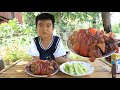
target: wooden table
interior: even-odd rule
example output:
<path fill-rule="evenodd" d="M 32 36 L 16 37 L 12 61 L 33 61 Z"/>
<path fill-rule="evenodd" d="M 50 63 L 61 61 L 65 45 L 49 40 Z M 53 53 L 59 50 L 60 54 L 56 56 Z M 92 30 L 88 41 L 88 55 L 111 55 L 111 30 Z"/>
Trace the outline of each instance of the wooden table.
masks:
<path fill-rule="evenodd" d="M 95 69 L 93 73 L 85 76 L 76 77 L 70 76 L 65 74 L 60 71 L 56 74 L 50 77 L 46 77 L 49 78 L 112 78 L 111 69 L 111 67 L 99 60 L 95 60 L 94 62 L 90 62 L 89 60 L 84 60 L 82 61 L 88 62 L 92 65 L 93 65 Z M 19 61 L 10 67 L 6 70 L 2 70 L 4 71 L 0 72 L 1 74 L 0 73 L 0 78 L 37 78 L 32 76 L 31 76 L 26 73 L 25 70 L 25 65 L 31 61 L 29 60 L 27 61 L 21 60 Z M 120 78 L 120 74 L 116 74 L 116 78 Z"/>

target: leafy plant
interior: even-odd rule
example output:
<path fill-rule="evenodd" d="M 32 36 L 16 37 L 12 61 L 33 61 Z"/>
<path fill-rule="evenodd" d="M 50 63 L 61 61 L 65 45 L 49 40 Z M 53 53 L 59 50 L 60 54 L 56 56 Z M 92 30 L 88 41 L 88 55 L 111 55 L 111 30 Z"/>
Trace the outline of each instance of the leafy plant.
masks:
<path fill-rule="evenodd" d="M 12 19 L 14 20 L 9 20 L 8 23 L 4 23 L 0 24 L 0 33 L 1 31 L 0 36 L 0 53 L 6 62 L 6 63 L 10 64 L 8 63 L 13 62 L 20 59 L 27 59 L 31 58 L 27 53 L 28 49 L 28 45 L 30 44 L 31 37 L 32 38 L 36 35 L 35 30 L 32 30 L 29 26 L 28 28 L 27 24 L 19 24 L 16 18 Z"/>
<path fill-rule="evenodd" d="M 27 50 L 23 47 L 21 47 L 16 44 L 11 44 L 8 46 L 6 46 L 2 48 L 1 53 L 2 56 L 6 63 L 7 64 L 9 64 L 16 61 L 20 59 L 31 59 L 31 55 L 30 57 L 27 53 Z"/>

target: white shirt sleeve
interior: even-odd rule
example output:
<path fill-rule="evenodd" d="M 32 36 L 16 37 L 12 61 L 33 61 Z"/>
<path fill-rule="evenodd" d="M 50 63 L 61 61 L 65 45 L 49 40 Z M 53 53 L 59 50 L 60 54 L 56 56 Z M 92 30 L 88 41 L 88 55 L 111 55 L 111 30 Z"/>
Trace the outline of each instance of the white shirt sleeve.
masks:
<path fill-rule="evenodd" d="M 30 47 L 28 51 L 28 54 L 32 56 L 39 56 L 39 52 L 38 51 L 35 43 L 33 39 L 31 41 Z"/>
<path fill-rule="evenodd" d="M 67 53 L 66 52 L 63 45 L 61 38 L 58 44 L 57 48 L 53 55 L 54 55 L 55 58 L 62 56 L 63 56 Z"/>

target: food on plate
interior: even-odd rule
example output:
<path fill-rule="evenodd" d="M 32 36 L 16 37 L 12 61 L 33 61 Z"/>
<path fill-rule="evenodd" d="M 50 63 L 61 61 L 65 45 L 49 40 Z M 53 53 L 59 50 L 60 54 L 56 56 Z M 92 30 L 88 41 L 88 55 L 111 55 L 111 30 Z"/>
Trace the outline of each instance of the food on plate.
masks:
<path fill-rule="evenodd" d="M 80 63 L 76 63 L 68 64 L 66 63 L 64 66 L 64 71 L 72 75 L 77 75 L 86 74 L 88 72 L 88 68 Z"/>
<path fill-rule="evenodd" d="M 70 48 L 74 51 L 79 55 L 86 57 L 90 57 L 90 61 L 94 62 L 93 61 L 96 59 L 94 58 L 99 58 L 108 53 L 114 50 L 116 50 L 116 49 L 118 46 L 117 42 L 115 38 L 115 36 L 113 32 L 107 33 L 106 33 L 102 30 L 97 30 L 94 28 L 90 28 L 86 29 L 81 29 L 74 31 L 73 32 L 70 36 L 68 40 L 70 45 L 70 47 L 68 48 Z"/>
<path fill-rule="evenodd" d="M 30 71 L 35 75 L 49 75 L 55 72 L 58 68 L 58 67 L 57 63 L 53 60 L 52 61 L 46 60 L 34 60 L 36 61 L 32 61 L 27 68 L 29 68 L 29 72 Z"/>

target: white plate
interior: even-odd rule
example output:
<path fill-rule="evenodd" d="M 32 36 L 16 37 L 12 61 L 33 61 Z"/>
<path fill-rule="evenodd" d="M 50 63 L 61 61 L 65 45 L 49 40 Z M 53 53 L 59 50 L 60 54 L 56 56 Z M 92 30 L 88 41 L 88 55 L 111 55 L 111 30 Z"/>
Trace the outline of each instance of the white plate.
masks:
<path fill-rule="evenodd" d="M 25 72 L 29 75 L 35 77 L 47 77 L 51 76 L 55 74 L 59 71 L 59 68 L 53 73 L 49 75 L 35 75 L 31 72 L 27 66 L 30 64 L 27 64 L 25 68 Z"/>
<path fill-rule="evenodd" d="M 78 61 L 69 61 L 71 62 L 67 62 L 60 65 L 60 69 L 63 73 L 73 76 L 84 76 L 90 74 L 94 72 L 94 67 L 90 64 L 86 62 Z M 65 72 L 64 68 L 65 64 L 72 64 L 73 63 L 79 63 L 85 66 L 88 70 L 89 71 L 85 74 L 76 75 L 70 74 L 66 72 Z"/>
<path fill-rule="evenodd" d="M 109 52 L 101 57 L 99 58 L 95 58 L 98 59 L 108 57 L 116 52 L 116 50 L 112 50 L 114 51 Z M 80 56 L 81 56 L 80 54 L 76 53 L 71 47 L 70 42 L 69 44 L 69 39 L 67 42 L 67 45 L 70 51 Z M 89 58 L 89 57 L 85 57 L 87 58 Z M 86 56 L 82 56 L 83 57 L 84 57 Z"/>

